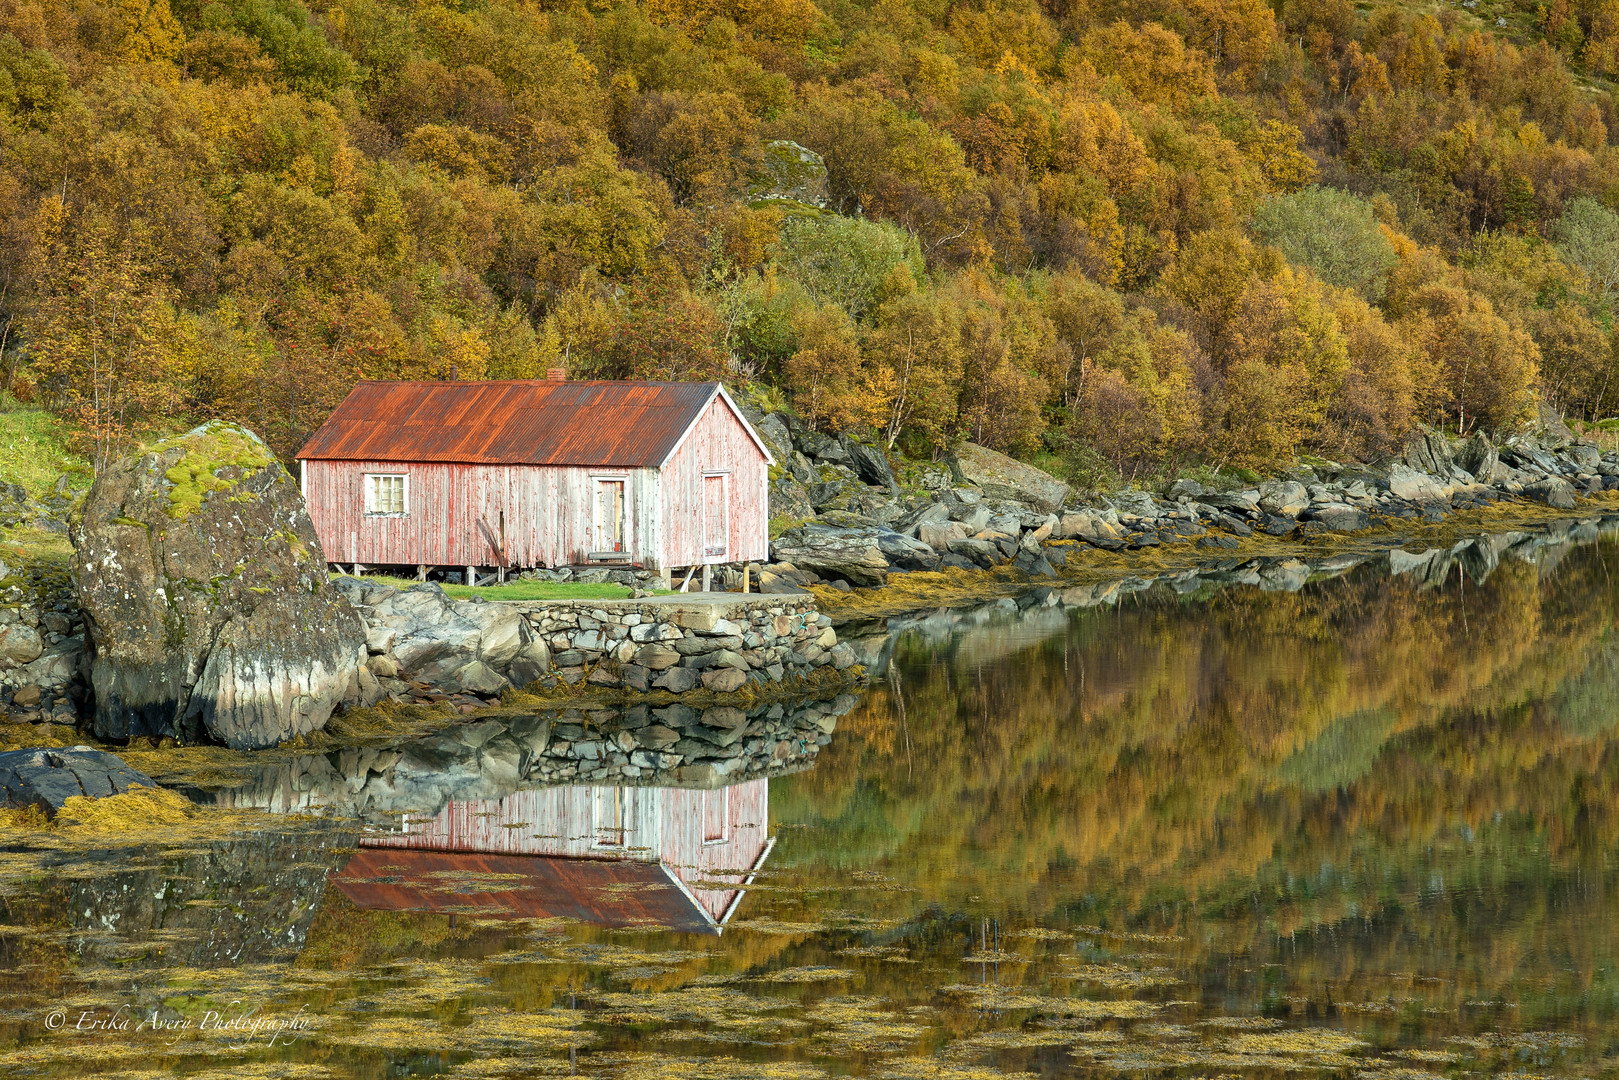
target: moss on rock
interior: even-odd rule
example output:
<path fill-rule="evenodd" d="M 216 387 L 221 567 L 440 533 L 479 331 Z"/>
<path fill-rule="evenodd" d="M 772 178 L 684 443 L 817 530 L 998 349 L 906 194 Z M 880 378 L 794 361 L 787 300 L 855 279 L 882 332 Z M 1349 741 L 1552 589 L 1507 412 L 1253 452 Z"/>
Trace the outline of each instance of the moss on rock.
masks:
<path fill-rule="evenodd" d="M 252 433 L 236 425 L 216 421 L 203 425 L 185 434 L 157 444 L 149 449 L 160 454 L 178 447 L 182 452 L 180 459 L 165 470 L 164 475 L 170 484 L 167 513 L 173 519 L 182 520 L 199 510 L 207 495 L 231 491 L 243 474 L 270 465 L 274 459 L 268 447 Z M 219 472 L 228 468 L 238 469 L 237 475 L 221 477 Z"/>

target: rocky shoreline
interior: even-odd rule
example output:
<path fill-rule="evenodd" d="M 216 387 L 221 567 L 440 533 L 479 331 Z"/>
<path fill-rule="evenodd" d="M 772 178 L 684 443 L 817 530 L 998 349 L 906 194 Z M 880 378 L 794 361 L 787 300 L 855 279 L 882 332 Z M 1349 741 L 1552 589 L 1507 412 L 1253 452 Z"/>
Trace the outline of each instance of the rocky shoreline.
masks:
<path fill-rule="evenodd" d="M 1006 648 L 1026 648 L 1034 635 L 1063 633 L 1073 612 L 1118 606 L 1141 596 L 1204 598 L 1228 588 L 1255 588 L 1264 592 L 1291 592 L 1368 567 L 1385 569 L 1390 576 L 1420 589 L 1440 588 L 1460 577 L 1478 586 L 1510 560 L 1550 568 L 1572 547 L 1619 537 L 1619 505 L 1595 514 L 1482 533 L 1408 551 L 1393 542 L 1371 550 L 1315 550 L 1302 546 L 1296 553 L 1205 559 L 1184 568 L 1108 576 L 1104 580 L 1025 585 L 1013 595 L 879 617 L 852 618 L 840 624 L 841 635 L 871 679 L 885 679 L 895 647 L 909 634 L 936 642 L 973 627 L 1015 622 L 1020 632 L 1007 638 Z M 980 651 L 996 647 L 979 643 Z"/>
<path fill-rule="evenodd" d="M 1516 506 L 1555 514 L 1619 489 L 1619 456 L 1556 429 L 1495 444 L 1479 434 L 1463 441 L 1428 431 L 1413 437 L 1399 456 L 1364 466 L 1315 461 L 1266 482 L 1215 488 L 1180 479 L 1163 491 L 1083 495 L 1038 469 L 969 443 L 937 466 L 908 469 L 903 486 L 884 453 L 848 437 L 831 438 L 776 413 L 753 420 L 781 464 L 772 476 L 773 562 L 747 568 L 759 595 L 517 603 L 450 599 L 433 583 L 401 588 L 343 576 L 331 582 L 341 607 L 353 610 L 365 646 L 341 703 L 350 707 L 386 702 L 446 704 L 462 713 L 484 709 L 514 688 L 560 700 L 574 697 L 675 699 L 688 694 L 703 708 L 730 694 L 740 701 L 830 696 L 858 681 L 866 659 L 838 638 L 836 594 L 820 591 L 836 618 L 818 609 L 809 588 L 878 589 L 931 570 L 986 571 L 979 595 L 1013 587 L 1034 597 L 1075 577 L 1087 550 L 1123 557 L 1178 545 L 1222 574 L 1236 573 L 1238 549 L 1271 548 L 1251 569 L 1262 584 L 1269 575 L 1298 576 L 1274 554 L 1276 543 L 1342 538 L 1346 544 L 1370 530 L 1428 529 L 1457 511 Z M 48 560 L 0 566 L 0 716 L 11 723 L 57 723 L 87 728 L 98 712 L 92 680 L 95 620 L 66 566 Z M 906 599 L 912 609 L 932 606 L 936 579 L 919 576 Z M 681 606 L 718 602 L 737 608 L 738 615 L 673 614 Z M 973 574 L 959 574 L 949 584 L 954 593 L 973 593 Z M 243 491 L 225 466 L 219 490 Z M 739 588 L 740 565 L 720 579 Z M 129 531 L 127 520 L 108 511 L 113 526 Z M 175 529 L 154 510 L 157 531 Z M 231 503 L 204 496 L 203 509 Z"/>
<path fill-rule="evenodd" d="M 1442 520 L 1452 512 L 1515 503 L 1572 511 L 1580 500 L 1619 490 L 1619 455 L 1556 429 L 1495 443 L 1480 433 L 1464 440 L 1429 431 L 1414 434 L 1400 455 L 1367 465 L 1314 461 L 1265 482 L 1214 487 L 1187 478 L 1173 482 L 1161 493 L 1138 490 L 1085 496 L 1040 470 L 970 443 L 940 465 L 921 469 L 908 490 L 901 487 L 884 454 L 847 436 L 836 439 L 806 429 L 778 413 L 753 419 L 782 465 L 770 484 L 772 521 L 792 523 L 772 543 L 773 562 L 758 568 L 763 592 L 792 592 L 819 584 L 843 590 L 886 586 L 896 575 L 940 570 L 1013 568 L 1034 580 L 1059 578 L 1069 558 L 1087 547 L 1115 553 L 1190 543 L 1217 555 L 1256 535 L 1301 541 Z"/>

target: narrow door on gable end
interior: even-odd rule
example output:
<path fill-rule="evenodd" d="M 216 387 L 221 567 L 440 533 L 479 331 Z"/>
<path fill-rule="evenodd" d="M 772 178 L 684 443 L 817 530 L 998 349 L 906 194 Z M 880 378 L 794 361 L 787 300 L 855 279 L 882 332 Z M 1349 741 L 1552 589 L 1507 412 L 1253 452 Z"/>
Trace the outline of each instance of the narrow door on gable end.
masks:
<path fill-rule="evenodd" d="M 728 541 L 729 533 L 727 487 L 728 476 L 724 474 L 709 474 L 703 476 L 703 547 L 704 561 L 710 563 L 720 563 L 728 561 Z"/>

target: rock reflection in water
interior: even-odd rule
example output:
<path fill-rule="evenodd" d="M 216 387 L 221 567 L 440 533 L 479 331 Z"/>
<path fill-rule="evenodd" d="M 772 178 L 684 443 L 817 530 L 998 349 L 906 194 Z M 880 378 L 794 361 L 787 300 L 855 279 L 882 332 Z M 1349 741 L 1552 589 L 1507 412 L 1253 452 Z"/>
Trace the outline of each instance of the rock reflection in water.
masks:
<path fill-rule="evenodd" d="M 762 706 L 749 711 L 723 706 L 700 711 L 682 704 L 491 713 L 391 748 L 356 748 L 300 756 L 267 767 L 249 783 L 210 794 L 219 805 L 287 812 L 324 809 L 387 825 L 403 814 L 432 817 L 452 801 L 499 800 L 524 788 L 584 782 L 635 786 L 714 787 L 809 769 L 842 716 L 854 707 L 857 699 L 846 693 L 828 701 Z"/>
<path fill-rule="evenodd" d="M 325 810 L 362 819 L 376 828 L 360 840 L 361 850 L 336 883 L 359 908 L 478 914 L 483 917 L 568 918 L 610 926 L 662 927 L 687 932 L 718 933 L 768 852 L 767 778 L 808 769 L 856 698 L 845 694 L 826 702 L 699 710 L 681 704 L 490 714 L 390 748 L 360 748 L 303 756 L 267 768 L 249 784 L 213 794 L 219 805 L 287 811 Z"/>
<path fill-rule="evenodd" d="M 1231 587 L 1254 587 L 1267 592 L 1297 592 L 1311 582 L 1336 577 L 1363 566 L 1386 567 L 1395 578 L 1414 579 L 1431 588 L 1458 579 L 1482 586 L 1505 559 L 1532 563 L 1547 573 L 1573 548 L 1619 534 L 1619 516 L 1553 522 L 1531 530 L 1517 530 L 1464 539 L 1450 545 L 1409 551 L 1401 548 L 1364 554 L 1338 553 L 1313 559 L 1296 555 L 1216 560 L 1196 569 L 1146 576 L 1132 575 L 1096 583 L 1063 587 L 1038 586 L 1018 595 L 975 606 L 950 608 L 842 627 L 839 633 L 871 675 L 886 676 L 896 643 L 902 641 L 944 643 L 966 632 L 970 640 L 954 644 L 980 664 L 994 662 L 1068 631 L 1068 612 L 1116 605 L 1135 595 L 1160 589 L 1193 598 Z M 971 635 L 976 627 L 992 628 L 991 634 Z"/>
<path fill-rule="evenodd" d="M 226 825 L 220 834 L 178 836 L 168 843 L 94 850 L 67 848 L 39 856 L 41 873 L 7 899 L 7 926 L 29 926 L 29 934 L 0 934 L 0 971 L 13 971 L 42 935 L 72 956 L 74 965 L 117 963 L 143 967 L 216 968 L 291 961 L 301 950 L 331 872 L 341 865 L 355 842 L 356 827 L 336 820 L 305 820 L 270 829 L 239 831 Z"/>

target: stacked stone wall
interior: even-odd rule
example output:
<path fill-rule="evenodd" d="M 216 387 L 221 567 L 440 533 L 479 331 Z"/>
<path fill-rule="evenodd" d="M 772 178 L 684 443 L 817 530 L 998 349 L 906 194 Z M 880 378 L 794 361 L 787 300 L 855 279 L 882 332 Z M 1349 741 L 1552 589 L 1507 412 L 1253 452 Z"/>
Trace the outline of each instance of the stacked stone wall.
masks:
<path fill-rule="evenodd" d="M 736 597 L 721 605 L 697 604 L 686 607 L 652 603 L 599 606 L 587 602 L 547 604 L 524 613 L 533 632 L 551 651 L 553 671 L 540 680 L 542 685 L 576 685 L 580 682 L 644 692 L 655 690 L 683 693 L 701 688 L 720 693 L 735 692 L 750 684 L 765 686 L 808 675 L 826 665 L 842 671 L 855 663 L 854 652 L 839 644 L 829 618 L 818 613 L 810 597 L 763 596 L 751 601 Z"/>

